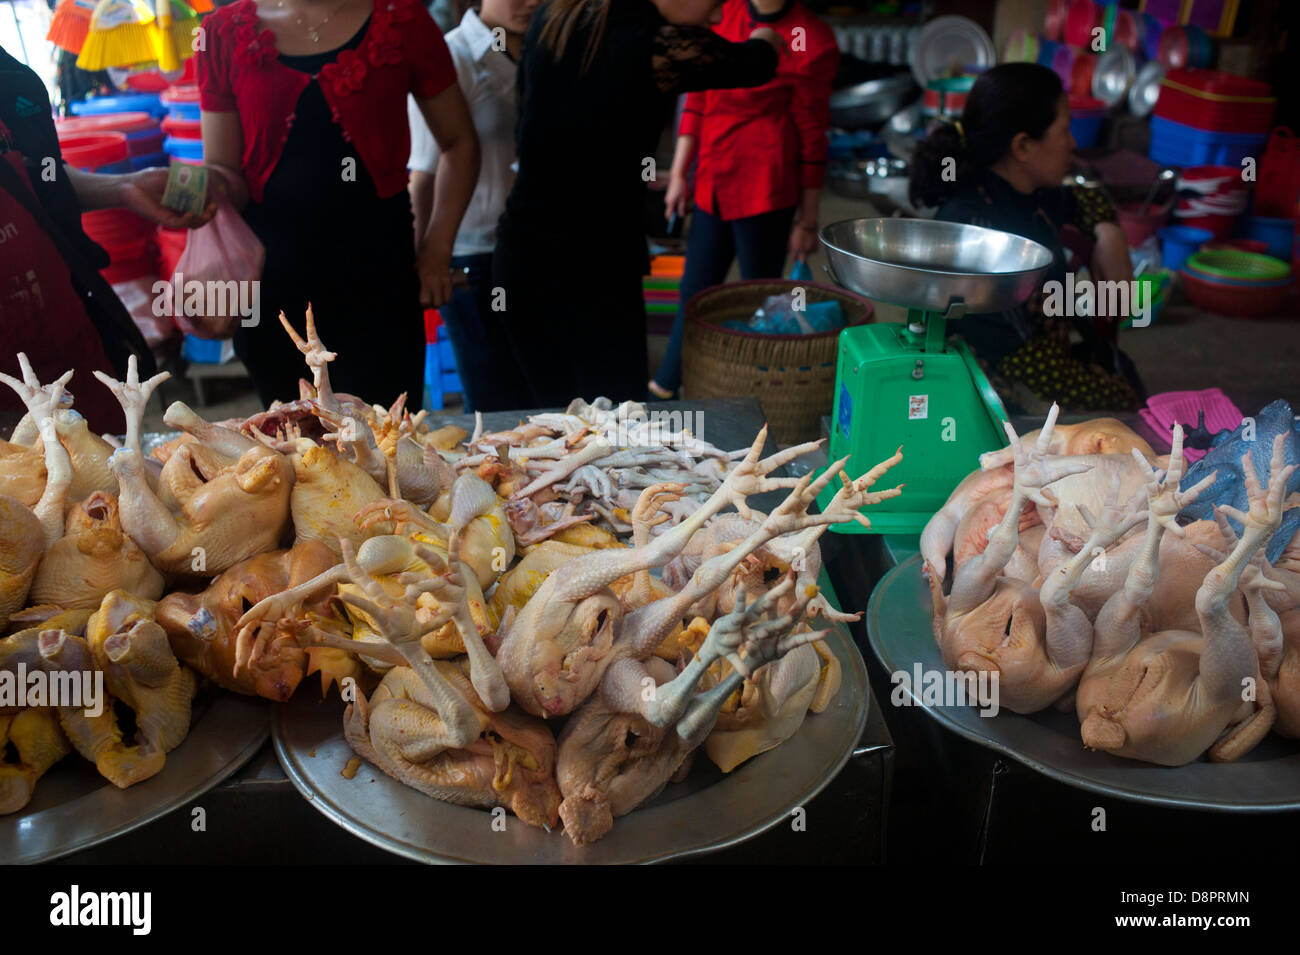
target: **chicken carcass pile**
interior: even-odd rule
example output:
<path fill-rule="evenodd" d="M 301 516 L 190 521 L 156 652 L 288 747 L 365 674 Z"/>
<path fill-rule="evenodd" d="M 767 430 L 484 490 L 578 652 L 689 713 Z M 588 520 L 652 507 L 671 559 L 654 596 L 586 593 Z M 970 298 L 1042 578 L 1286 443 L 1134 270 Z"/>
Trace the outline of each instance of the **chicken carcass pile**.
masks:
<path fill-rule="evenodd" d="M 1142 439 L 1111 419 L 1057 428 L 1055 407 L 1040 432 L 1020 437 L 1007 427 L 1011 448 L 985 456 L 982 468 L 965 479 L 928 525 L 920 540 L 934 605 L 934 632 L 949 670 L 996 673 L 1001 705 L 1024 715 L 1053 705 L 1076 710 L 1083 746 L 1124 757 L 1177 767 L 1205 755 L 1212 761 L 1235 761 L 1271 732 L 1300 738 L 1300 535 L 1273 544 L 1274 562 L 1265 557 L 1270 539 L 1283 524 L 1296 467 L 1293 431 L 1284 427 L 1264 450 L 1268 473 L 1256 473 L 1261 454 L 1243 453 L 1238 463 L 1218 454 L 1218 469 L 1239 468 L 1235 482 L 1200 467 L 1185 481 L 1181 428 L 1174 428 L 1172 453 L 1159 458 Z M 1223 488 L 1241 488 L 1244 508 L 1214 503 L 1211 519 L 1177 520 L 1198 499 L 1202 508 Z"/>
<path fill-rule="evenodd" d="M 814 618 L 847 619 L 818 595 L 819 537 L 830 524 L 867 519 L 858 509 L 901 492 L 870 489 L 902 452 L 850 483 L 838 461 L 817 479 L 772 476 L 816 443 L 761 458 L 765 429 L 748 449 L 726 453 L 681 430 L 647 441 L 640 406 L 575 401 L 564 414 L 537 414 L 506 433 L 434 429 L 399 403 L 385 410 L 330 388 L 327 352 L 308 313 L 305 338 L 280 316 L 313 373 L 298 399 L 243 421 L 211 423 L 178 402 L 164 416 L 182 435 L 144 455 L 139 426 L 149 394 L 165 376 L 108 383 L 127 412 L 128 431 L 120 447 L 88 434 L 60 382 L 6 381 L 25 398 L 30 412 L 0 454 L 0 498 L 0 629 L 0 670 L 102 671 L 111 698 L 133 710 L 135 727 L 118 726 L 111 704 L 96 721 L 71 708 L 0 709 L 0 733 L 18 759 L 0 768 L 0 808 L 21 810 L 41 773 L 74 747 L 120 787 L 154 775 L 188 729 L 190 701 L 199 682 L 283 702 L 313 673 L 344 691 L 344 734 L 356 753 L 401 782 L 438 799 L 481 808 L 506 807 L 530 825 L 564 828 L 575 843 L 589 843 L 687 769 L 699 748 L 726 771 L 792 737 L 808 713 L 824 710 L 839 689 L 839 662 L 820 644 Z M 788 496 L 768 515 L 748 508 L 747 497 L 778 489 Z M 841 487 L 822 514 L 807 510 L 832 480 Z"/>

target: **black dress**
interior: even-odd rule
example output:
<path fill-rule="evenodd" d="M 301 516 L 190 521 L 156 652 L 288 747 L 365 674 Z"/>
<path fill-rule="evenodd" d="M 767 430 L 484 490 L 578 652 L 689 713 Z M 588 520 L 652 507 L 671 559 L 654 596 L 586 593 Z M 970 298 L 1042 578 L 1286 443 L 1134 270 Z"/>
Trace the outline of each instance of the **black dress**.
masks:
<path fill-rule="evenodd" d="M 559 62 L 538 40 L 550 9 L 544 6 L 529 27 L 518 77 L 520 109 L 517 131 L 518 174 L 499 225 L 492 277 L 505 294 L 504 323 L 511 353 L 537 407 L 563 405 L 576 398 L 644 399 L 647 379 L 646 326 L 640 279 L 649 266 L 643 223 L 644 194 L 660 133 L 669 121 L 676 95 L 698 89 L 758 86 L 770 79 L 778 61 L 774 50 L 762 40 L 731 44 L 706 28 L 670 26 L 648 0 L 611 0 L 604 38 L 587 69 L 582 68 L 592 21 L 577 25 Z"/>
<path fill-rule="evenodd" d="M 305 362 L 279 323 L 278 314 L 282 310 L 301 335 L 305 327 L 304 314 L 309 302 L 324 346 L 339 356 L 329 366 L 332 387 L 373 403 L 390 404 L 404 391 L 409 409 L 422 405 L 425 339 L 415 264 L 413 219 L 408 191 L 381 199 L 365 166 L 332 117 L 316 76 L 345 49 L 360 47 L 370 20 L 342 47 L 319 54 L 278 57 L 283 64 L 314 77 L 298 100 L 283 151 L 265 186 L 262 202 L 248 205 L 242 214 L 266 247 L 258 326 L 238 329 L 234 341 L 236 351 L 250 371 L 263 403 L 299 398 L 298 378 L 311 378 Z"/>

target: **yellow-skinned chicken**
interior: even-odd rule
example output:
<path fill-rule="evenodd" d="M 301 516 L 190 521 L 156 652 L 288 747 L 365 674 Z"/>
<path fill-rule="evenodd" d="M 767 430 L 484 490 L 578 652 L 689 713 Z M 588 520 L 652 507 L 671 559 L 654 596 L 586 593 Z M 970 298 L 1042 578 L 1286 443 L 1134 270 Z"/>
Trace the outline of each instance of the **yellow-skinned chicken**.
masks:
<path fill-rule="evenodd" d="M 148 600 L 155 600 L 163 595 L 164 579 L 133 540 L 125 534 L 120 523 L 116 495 L 97 491 L 69 510 L 63 537 L 50 545 L 41 561 L 30 591 L 30 601 L 39 604 L 52 604 L 71 609 L 96 609 L 107 594 L 119 589 Z"/>
<path fill-rule="evenodd" d="M 101 774 L 118 788 L 127 788 L 162 771 L 166 754 L 180 745 L 189 730 L 192 700 L 198 686 L 193 673 L 176 660 L 163 629 L 152 619 L 155 603 L 116 590 L 105 597 L 98 611 L 88 619 L 85 639 L 51 628 L 40 631 L 39 650 L 48 671 L 80 673 L 101 671 L 107 693 L 97 711 L 80 706 L 59 707 L 60 724 L 77 752 L 94 763 Z M 114 700 L 132 710 L 135 730 L 125 732 L 114 709 Z"/>
<path fill-rule="evenodd" d="M 24 808 L 32 797 L 36 783 L 45 772 L 67 754 L 71 748 L 59 725 L 58 715 L 51 708 L 26 708 L 15 715 L 7 716 L 0 715 L 0 757 L 11 747 L 16 754 L 15 760 L 0 759 L 0 815 L 16 812 Z"/>
<path fill-rule="evenodd" d="M 8 495 L 0 494 L 0 629 L 7 625 L 11 615 L 24 606 L 45 547 L 41 523 L 30 508 L 21 501 Z"/>

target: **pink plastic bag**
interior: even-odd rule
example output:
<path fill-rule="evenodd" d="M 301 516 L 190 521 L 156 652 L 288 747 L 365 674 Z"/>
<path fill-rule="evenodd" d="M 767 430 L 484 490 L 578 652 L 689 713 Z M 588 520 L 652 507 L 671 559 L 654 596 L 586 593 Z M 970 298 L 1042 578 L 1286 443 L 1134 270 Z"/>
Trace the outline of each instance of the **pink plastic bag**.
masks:
<path fill-rule="evenodd" d="M 175 321 L 182 331 L 206 339 L 228 338 L 240 324 L 255 324 L 259 320 L 260 278 L 265 258 L 265 247 L 229 202 L 221 202 L 213 219 L 203 226 L 190 232 L 176 269 L 181 287 L 176 290 L 181 307 L 175 309 Z"/>

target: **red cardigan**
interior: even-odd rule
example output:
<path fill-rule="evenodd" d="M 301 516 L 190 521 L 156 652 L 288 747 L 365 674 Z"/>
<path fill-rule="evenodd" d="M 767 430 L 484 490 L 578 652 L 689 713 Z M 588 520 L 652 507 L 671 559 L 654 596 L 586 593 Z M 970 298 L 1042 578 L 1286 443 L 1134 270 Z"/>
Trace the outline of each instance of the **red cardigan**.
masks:
<path fill-rule="evenodd" d="M 797 0 L 789 0 L 777 15 L 758 16 L 747 0 L 725 0 L 721 22 L 713 29 L 729 41 L 744 41 L 757 26 L 771 27 L 785 42 L 774 78 L 760 87 L 710 90 L 686 95 L 678 134 L 698 137 L 695 205 L 727 221 L 799 205 L 803 188 L 821 188 L 825 175 L 830 119 L 829 99 L 840 56 L 833 31 Z"/>
<path fill-rule="evenodd" d="M 346 139 L 354 144 L 382 199 L 405 189 L 410 146 L 406 94 L 430 99 L 457 81 L 456 71 L 439 29 L 419 0 L 376 0 L 366 34 L 359 48 L 344 51 L 318 74 L 322 93 Z M 243 132 L 242 169 L 253 201 L 261 201 L 264 187 L 282 152 L 297 101 L 312 77 L 280 63 L 272 31 L 259 29 L 255 0 L 239 0 L 214 12 L 204 20 L 206 48 L 196 55 L 201 109 L 212 112 L 238 112 Z"/>

